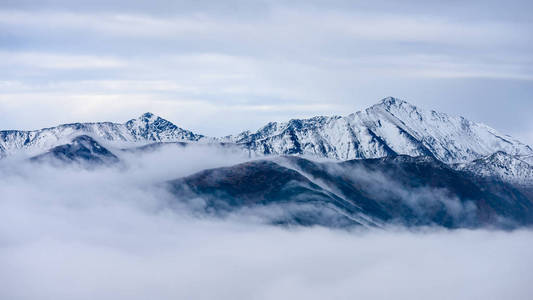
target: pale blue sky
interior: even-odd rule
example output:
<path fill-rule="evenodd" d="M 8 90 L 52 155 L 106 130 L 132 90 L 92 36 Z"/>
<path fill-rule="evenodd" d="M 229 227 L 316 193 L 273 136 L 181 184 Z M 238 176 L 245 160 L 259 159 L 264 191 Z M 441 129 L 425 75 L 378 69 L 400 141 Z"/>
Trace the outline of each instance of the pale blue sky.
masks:
<path fill-rule="evenodd" d="M 374 1 L 300 1 L 224 1 L 48 1 L 0 0 L 0 129 L 30 129 L 77 121 L 124 121 L 148 111 L 158 114 L 181 126 L 203 134 L 219 136 L 257 128 L 268 121 L 320 115 L 347 114 L 364 108 L 387 96 L 399 97 L 420 106 L 466 117 L 487 124 L 533 145 L 533 5 L 531 1 Z"/>

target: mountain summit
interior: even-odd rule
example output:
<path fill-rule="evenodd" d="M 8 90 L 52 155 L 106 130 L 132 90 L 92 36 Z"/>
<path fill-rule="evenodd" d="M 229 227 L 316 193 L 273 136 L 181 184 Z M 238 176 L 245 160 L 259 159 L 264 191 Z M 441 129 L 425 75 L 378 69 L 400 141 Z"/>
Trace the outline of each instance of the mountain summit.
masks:
<path fill-rule="evenodd" d="M 109 122 L 81 123 L 64 124 L 59 126 L 29 131 L 8 130 L 4 131 L 0 131 L 0 157 L 22 151 L 28 152 L 33 155 L 46 151 L 58 145 L 69 143 L 71 139 L 79 135 L 85 135 L 97 137 L 101 140 L 113 143 L 139 143 L 189 141 L 198 142 L 206 137 L 196 134 L 188 130 L 183 129 L 164 119 L 149 112 L 147 112 L 136 118 L 128 121 L 122 124 Z"/>
<path fill-rule="evenodd" d="M 220 138 L 209 138 L 179 127 L 172 123 L 152 113 L 147 112 L 122 124 L 107 122 L 66 124 L 34 131 L 20 131 L 14 130 L 0 131 L 0 157 L 22 150 L 36 154 L 46 151 L 55 146 L 66 143 L 74 137 L 83 134 L 96 137 L 103 141 L 112 142 L 144 143 L 161 142 L 221 142 L 234 144 L 247 150 L 252 156 L 275 155 L 306 155 L 341 160 L 376 158 L 398 155 L 421 156 L 431 156 L 445 163 L 467 163 L 501 151 L 518 158 L 533 157 L 533 150 L 528 146 L 483 124 L 472 122 L 462 117 L 451 116 L 431 110 L 424 110 L 398 98 L 388 97 L 367 109 L 345 116 L 319 116 L 307 119 L 293 119 L 287 122 L 270 122 L 255 132 L 245 131 L 237 135 Z"/>
<path fill-rule="evenodd" d="M 316 156 L 342 160 L 372 158 L 403 154 L 413 156 L 431 155 L 446 163 L 468 162 L 501 150 L 512 155 L 527 155 L 533 153 L 530 147 L 485 125 L 472 122 L 462 117 L 456 117 L 434 111 L 423 110 L 405 101 L 390 96 L 369 108 L 346 116 L 316 117 L 308 119 L 294 119 L 284 123 L 272 122 L 255 132 L 244 132 L 234 137 L 227 137 L 230 141 L 247 146 L 251 152 L 262 154 L 295 154 Z"/>
<path fill-rule="evenodd" d="M 147 112 L 139 117 L 128 121 L 124 124 L 135 140 L 139 140 L 159 142 L 190 141 L 197 141 L 203 138 L 203 136 L 195 134 L 193 132 L 183 129 L 164 119 L 149 112 Z"/>

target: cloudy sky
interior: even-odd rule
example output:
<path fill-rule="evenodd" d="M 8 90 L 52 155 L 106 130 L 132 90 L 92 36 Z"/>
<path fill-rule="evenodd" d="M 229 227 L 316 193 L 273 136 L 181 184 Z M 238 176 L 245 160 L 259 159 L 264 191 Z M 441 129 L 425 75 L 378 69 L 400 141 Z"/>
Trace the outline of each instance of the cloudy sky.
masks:
<path fill-rule="evenodd" d="M 246 129 L 256 129 L 268 121 L 318 115 L 347 114 L 364 108 L 387 96 L 396 96 L 423 107 L 460 115 L 484 123 L 533 144 L 533 25 L 533 1 L 311 1 L 232 1 L 106 0 L 78 1 L 56 0 L 0 0 L 0 129 L 33 129 L 73 121 L 125 121 L 147 111 L 158 114 L 185 128 L 207 135 L 226 135 Z"/>

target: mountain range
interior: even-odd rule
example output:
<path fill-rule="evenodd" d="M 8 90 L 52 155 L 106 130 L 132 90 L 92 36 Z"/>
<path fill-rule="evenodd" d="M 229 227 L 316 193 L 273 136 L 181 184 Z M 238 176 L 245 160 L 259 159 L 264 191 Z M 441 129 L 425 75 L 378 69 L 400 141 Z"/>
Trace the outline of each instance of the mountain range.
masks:
<path fill-rule="evenodd" d="M 32 131 L 0 130 L 0 157 L 22 157 L 33 162 L 73 163 L 88 167 L 119 164 L 124 152 L 139 152 L 156 151 L 163 146 L 190 147 L 219 147 L 236 151 L 251 159 L 246 163 L 203 171 L 189 176 L 170 180 L 164 184 L 178 202 L 199 198 L 204 205 L 202 213 L 225 215 L 244 210 L 265 211 L 266 206 L 272 223 L 285 224 L 340 226 L 401 224 L 409 226 L 438 225 L 452 228 L 490 225 L 511 227 L 533 223 L 533 150 L 528 145 L 485 125 L 434 111 L 421 109 L 405 101 L 389 97 L 366 109 L 346 116 L 317 117 L 306 119 L 294 119 L 284 123 L 271 122 L 254 132 L 246 131 L 233 136 L 209 137 L 187 130 L 149 112 L 122 124 L 108 122 L 67 124 Z"/>
<path fill-rule="evenodd" d="M 346 116 L 318 117 L 307 119 L 294 119 L 284 123 L 271 122 L 254 133 L 247 131 L 235 136 L 228 136 L 226 140 L 245 145 L 254 153 L 267 154 L 304 154 L 341 160 L 385 157 L 391 155 L 404 155 L 415 156 L 430 155 L 445 163 L 469 162 L 500 151 L 514 156 L 527 157 L 533 153 L 531 147 L 509 136 L 502 134 L 488 126 L 470 121 L 462 117 L 456 117 L 434 111 L 423 110 L 400 99 L 389 97 L 366 109 Z"/>
<path fill-rule="evenodd" d="M 179 127 L 168 121 L 151 113 L 146 113 L 123 124 L 108 122 L 63 124 L 59 126 L 30 131 L 10 130 L 0 131 L 0 155 L 5 156 L 22 151 L 37 154 L 68 141 L 78 135 L 85 134 L 109 143 L 134 143 L 141 144 L 161 142 L 233 143 L 247 150 L 252 156 L 275 155 L 306 155 L 340 160 L 376 158 L 392 155 L 404 155 L 415 156 L 430 155 L 445 163 L 465 163 L 488 156 L 500 151 L 526 161 L 532 161 L 533 149 L 527 145 L 507 135 L 502 134 L 488 126 L 470 121 L 462 117 L 450 116 L 446 114 L 422 109 L 396 98 L 389 97 L 366 109 L 346 116 L 315 117 L 308 119 L 293 119 L 284 123 L 271 122 L 254 132 L 246 131 L 233 136 L 219 137 L 207 137 Z"/>
<path fill-rule="evenodd" d="M 181 128 L 166 120 L 151 113 L 146 113 L 135 119 L 132 119 L 122 124 L 109 122 L 81 123 L 64 124 L 59 126 L 30 131 L 12 130 L 8 130 L 0 131 L 0 155 L 6 156 L 17 153 L 24 152 L 31 154 L 36 154 L 44 152 L 51 148 L 68 142 L 72 139 L 79 135 L 88 135 L 106 142 L 113 144 L 127 143 L 131 144 L 138 143 L 144 144 L 152 142 L 172 142 L 183 141 L 196 142 L 210 139 Z"/>
<path fill-rule="evenodd" d="M 430 156 L 414 157 L 401 155 L 374 159 L 363 159 L 338 162 L 318 162 L 295 156 L 283 156 L 272 159 L 260 159 L 232 166 L 205 170 L 189 176 L 167 182 L 169 189 L 177 198 L 197 203 L 200 198 L 204 204 L 200 209 L 204 213 L 216 215 L 237 214 L 267 215 L 270 222 L 277 224 L 320 225 L 331 227 L 369 226 L 381 227 L 389 225 L 416 226 L 429 226 L 436 225 L 451 228 L 473 228 L 482 226 L 513 227 L 533 224 L 533 198 L 527 189 L 492 178 L 473 176 L 469 173 L 456 170 Z"/>

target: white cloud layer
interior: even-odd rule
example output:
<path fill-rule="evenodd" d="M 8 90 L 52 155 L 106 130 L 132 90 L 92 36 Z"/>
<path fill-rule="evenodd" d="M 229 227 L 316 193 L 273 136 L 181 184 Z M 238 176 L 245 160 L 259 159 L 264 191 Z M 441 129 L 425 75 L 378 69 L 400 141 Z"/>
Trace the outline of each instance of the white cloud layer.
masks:
<path fill-rule="evenodd" d="M 81 170 L 74 167 L 57 169 L 52 167 L 19 164 L 3 161 L 0 167 L 0 256 L 0 299 L 291 299 L 299 298 L 320 299 L 528 299 L 532 293 L 533 261 L 530 254 L 533 243 L 533 232 L 526 230 L 511 231 L 463 230 L 450 231 L 428 228 L 413 232 L 391 228 L 387 231 L 339 231 L 320 228 L 297 228 L 287 229 L 250 222 L 248 218 L 221 220 L 193 217 L 162 190 L 154 187 L 155 183 L 189 174 L 204 168 L 233 164 L 243 160 L 240 155 L 221 155 L 208 149 L 166 150 L 145 154 L 140 158 L 133 155 L 125 158 L 129 166 L 125 169 L 106 168 L 90 171 Z"/>

